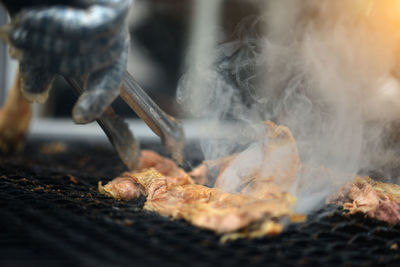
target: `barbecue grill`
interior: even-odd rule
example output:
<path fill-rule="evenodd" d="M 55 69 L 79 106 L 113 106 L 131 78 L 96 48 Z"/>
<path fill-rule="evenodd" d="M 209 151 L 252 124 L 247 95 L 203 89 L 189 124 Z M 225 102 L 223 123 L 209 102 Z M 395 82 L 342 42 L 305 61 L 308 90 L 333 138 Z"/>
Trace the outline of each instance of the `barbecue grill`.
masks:
<path fill-rule="evenodd" d="M 65 266 L 117 266 L 121 265 L 144 266 L 154 265 L 167 266 L 209 266 L 213 265 L 226 266 L 236 265 L 240 266 L 307 265 L 321 266 L 330 265 L 366 265 L 381 264 L 397 266 L 400 259 L 400 226 L 390 227 L 385 224 L 355 216 L 347 217 L 342 215 L 342 210 L 337 206 L 332 205 L 326 206 L 311 214 L 306 222 L 288 226 L 282 235 L 251 240 L 239 240 L 222 244 L 219 237 L 212 232 L 194 227 L 182 220 L 173 221 L 159 215 L 141 210 L 145 199 L 122 202 L 105 197 L 97 192 L 97 181 L 106 182 L 121 173 L 125 168 L 111 147 L 104 144 L 87 144 L 67 141 L 65 151 L 43 152 L 42 146 L 48 141 L 36 139 L 29 141 L 25 151 L 18 155 L 0 155 L 0 205 L 1 209 L 0 232 L 0 266 Z M 188 168 L 202 160 L 194 144 L 187 148 Z M 142 146 L 162 153 L 162 146 L 149 143 Z"/>

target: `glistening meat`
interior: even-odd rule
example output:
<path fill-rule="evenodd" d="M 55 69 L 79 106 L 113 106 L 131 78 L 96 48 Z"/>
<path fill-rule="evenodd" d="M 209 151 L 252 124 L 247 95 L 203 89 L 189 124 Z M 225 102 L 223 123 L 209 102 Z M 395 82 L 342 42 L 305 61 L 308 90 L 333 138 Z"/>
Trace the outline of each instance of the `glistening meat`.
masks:
<path fill-rule="evenodd" d="M 301 164 L 295 141 L 288 128 L 269 122 L 263 122 L 264 137 L 254 149 L 249 149 L 226 157 L 204 162 L 188 174 L 173 162 L 151 151 L 143 151 L 141 160 L 137 172 L 126 172 L 103 187 L 99 182 L 99 191 L 116 199 L 129 200 L 145 195 L 147 199 L 143 209 L 176 219 L 184 219 L 196 226 L 214 231 L 223 235 L 223 240 L 242 238 L 251 238 L 278 234 L 283 230 L 284 222 L 297 222 L 305 220 L 305 216 L 295 213 L 296 197 L 290 193 L 308 185 L 300 178 L 307 177 L 314 179 L 323 176 L 334 182 L 342 180 L 337 177 L 349 175 L 319 166 L 315 167 Z M 368 177 L 356 177 L 353 182 L 347 184 L 336 194 L 328 199 L 328 203 L 342 204 L 349 214 L 363 212 L 366 216 L 393 224 L 400 223 L 400 186 L 377 182 Z"/>
<path fill-rule="evenodd" d="M 296 198 L 285 189 L 290 184 L 294 182 L 300 167 L 300 162 L 293 137 L 286 127 L 276 125 L 267 121 L 264 126 L 268 142 L 263 143 L 262 150 L 264 163 L 248 173 L 244 173 L 243 181 L 227 192 L 220 189 L 225 174 L 233 166 L 240 156 L 234 156 L 214 162 L 219 171 L 216 187 L 210 188 L 200 184 L 196 184 L 191 177 L 169 160 L 161 157 L 153 152 L 144 150 L 138 172 L 126 172 L 103 187 L 100 182 L 99 187 L 100 192 L 119 199 L 130 200 L 142 194 L 148 197 L 143 209 L 178 219 L 184 219 L 196 226 L 211 230 L 224 235 L 224 240 L 245 237 L 254 237 L 277 234 L 282 231 L 284 218 L 295 222 L 305 220 L 303 215 L 294 213 L 293 209 L 296 203 Z M 203 167 L 198 167 L 194 173 L 199 177 L 207 177 L 209 163 L 204 163 Z M 286 153 L 285 157 L 281 157 L 281 163 L 275 155 L 274 151 L 282 155 L 282 152 Z"/>

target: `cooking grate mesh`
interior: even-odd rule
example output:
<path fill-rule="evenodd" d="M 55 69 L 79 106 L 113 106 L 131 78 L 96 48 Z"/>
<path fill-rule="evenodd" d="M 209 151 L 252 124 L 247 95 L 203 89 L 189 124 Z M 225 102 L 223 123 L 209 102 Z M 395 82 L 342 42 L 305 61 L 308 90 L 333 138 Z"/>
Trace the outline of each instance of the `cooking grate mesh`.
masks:
<path fill-rule="evenodd" d="M 349 265 L 384 264 L 396 266 L 400 259 L 400 252 L 396 248 L 400 243 L 400 227 L 388 227 L 380 223 L 363 219 L 359 216 L 343 217 L 339 208 L 335 206 L 327 206 L 309 216 L 308 222 L 289 226 L 281 236 L 254 240 L 240 240 L 225 244 L 219 243 L 219 237 L 211 232 L 195 228 L 183 221 L 171 221 L 155 214 L 141 211 L 144 199 L 128 202 L 119 202 L 105 197 L 97 193 L 97 180 L 107 181 L 122 172 L 124 168 L 118 160 L 110 148 L 79 144 L 70 144 L 65 152 L 50 154 L 38 153 L 40 145 L 36 142 L 21 155 L 0 157 L 0 217 L 0 266 L 31 265 L 39 266 L 69 265 L 90 266 L 135 264 L 135 266 L 146 265 L 174 266 L 178 265 L 193 266 L 217 265 L 222 266 L 240 265 L 244 266 L 257 265 Z M 156 150 L 160 150 L 159 146 L 151 146 Z"/>

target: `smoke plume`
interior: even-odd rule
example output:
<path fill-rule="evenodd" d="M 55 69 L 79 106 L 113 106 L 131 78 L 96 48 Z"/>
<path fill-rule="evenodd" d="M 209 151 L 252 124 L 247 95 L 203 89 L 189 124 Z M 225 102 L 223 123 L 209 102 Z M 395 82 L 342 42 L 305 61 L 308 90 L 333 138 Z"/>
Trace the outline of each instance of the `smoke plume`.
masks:
<path fill-rule="evenodd" d="M 384 170 L 383 166 L 393 166 L 396 153 L 388 138 L 388 132 L 393 131 L 392 123 L 400 118 L 400 84 L 396 75 L 398 56 L 400 14 L 398 24 L 391 8 L 394 0 L 371 1 L 363 0 L 347 1 L 315 0 L 295 1 L 294 0 L 268 1 L 263 6 L 266 12 L 255 18 L 246 19 L 238 28 L 241 34 L 240 40 L 215 46 L 213 50 L 199 57 L 214 62 L 205 68 L 189 65 L 188 74 L 182 79 L 178 92 L 180 103 L 191 103 L 194 89 L 190 77 L 202 77 L 202 87 L 207 89 L 207 93 L 196 99 L 196 105 L 188 105 L 186 109 L 197 116 L 205 118 L 216 127 L 208 127 L 206 131 L 214 133 L 214 138 L 203 141 L 202 146 L 205 159 L 211 159 L 242 151 L 241 160 L 229 171 L 231 182 L 227 189 L 238 183 L 239 175 L 255 165 L 265 164 L 259 160 L 259 146 L 263 138 L 258 126 L 262 120 L 270 120 L 289 127 L 295 137 L 303 165 L 325 167 L 340 175 L 321 175 L 304 173 L 298 178 L 300 187 L 295 192 L 299 199 L 299 210 L 307 211 L 313 208 L 326 197 L 362 170 Z M 229 135 L 219 136 L 219 128 L 228 123 L 238 128 Z M 388 178 L 391 173 L 383 172 Z"/>

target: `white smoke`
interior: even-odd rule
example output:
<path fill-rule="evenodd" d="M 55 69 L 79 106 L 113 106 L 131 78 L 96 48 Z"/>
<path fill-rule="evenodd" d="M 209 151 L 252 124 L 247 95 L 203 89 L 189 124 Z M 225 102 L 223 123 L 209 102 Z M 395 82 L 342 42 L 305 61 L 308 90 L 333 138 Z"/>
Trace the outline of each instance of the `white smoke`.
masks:
<path fill-rule="evenodd" d="M 187 106 L 192 113 L 214 122 L 216 127 L 227 121 L 240 127 L 227 138 L 215 134 L 216 138 L 202 143 L 205 159 L 228 155 L 248 145 L 243 162 L 252 162 L 248 166 L 241 164 L 234 170 L 228 170 L 232 180 L 231 187 L 241 178 L 237 173 L 259 163 L 258 153 L 248 153 L 257 150 L 254 146 L 261 137 L 255 125 L 263 120 L 270 120 L 289 127 L 296 139 L 303 164 L 327 167 L 345 175 L 326 175 L 306 174 L 299 178 L 302 186 L 297 193 L 300 210 L 306 211 L 314 207 L 321 200 L 351 178 L 362 168 L 375 163 L 380 164 L 393 160 L 394 151 L 383 147 L 383 129 L 389 122 L 400 118 L 400 83 L 395 75 L 398 56 L 399 34 L 391 21 L 385 21 L 387 14 L 384 5 L 390 5 L 394 0 L 373 1 L 363 0 L 305 0 L 301 1 L 285 0 L 276 1 L 272 0 L 267 2 L 265 14 L 252 24 L 241 25 L 243 40 L 221 45 L 213 53 L 203 54 L 214 66 L 195 70 L 202 79 L 202 86 L 208 89 L 196 105 Z M 177 93 L 181 102 L 187 103 L 191 96 L 188 86 L 190 80 L 185 76 Z M 259 29 L 264 29 L 263 36 L 258 35 Z"/>

